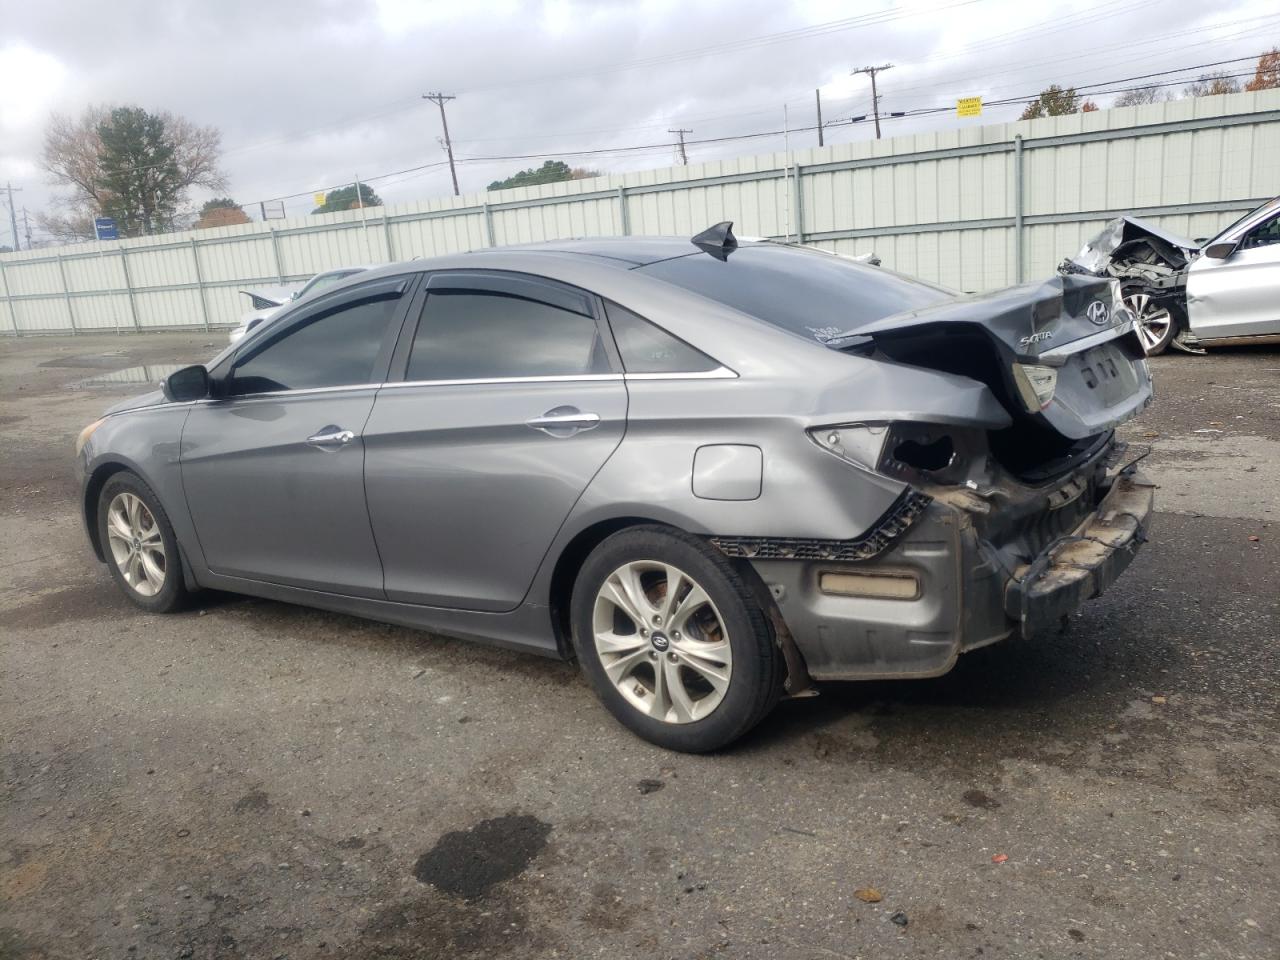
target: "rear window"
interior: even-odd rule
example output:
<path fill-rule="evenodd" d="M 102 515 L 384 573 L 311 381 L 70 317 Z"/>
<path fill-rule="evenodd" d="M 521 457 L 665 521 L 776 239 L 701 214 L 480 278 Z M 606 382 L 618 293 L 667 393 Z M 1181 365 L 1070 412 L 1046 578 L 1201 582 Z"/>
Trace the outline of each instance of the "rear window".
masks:
<path fill-rule="evenodd" d="M 662 261 L 640 268 L 643 272 L 807 338 L 823 341 L 891 315 L 919 309 L 956 296 L 950 291 L 880 268 L 814 250 L 770 244 L 743 245 L 722 262 L 708 255 L 695 255 Z"/>

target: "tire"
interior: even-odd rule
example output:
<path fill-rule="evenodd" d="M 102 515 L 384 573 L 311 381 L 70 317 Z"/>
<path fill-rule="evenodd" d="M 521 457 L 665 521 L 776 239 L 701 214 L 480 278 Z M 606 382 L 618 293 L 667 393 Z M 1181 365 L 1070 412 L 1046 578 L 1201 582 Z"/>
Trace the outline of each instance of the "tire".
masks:
<path fill-rule="evenodd" d="M 637 526 L 616 533 L 597 546 L 579 569 L 571 600 L 572 638 L 579 662 L 599 698 L 618 721 L 644 739 L 670 750 L 698 753 L 719 749 L 747 733 L 775 706 L 781 692 L 783 666 L 768 620 L 756 597 L 725 557 L 699 539 L 668 527 Z"/>
<path fill-rule="evenodd" d="M 1180 332 L 1182 325 L 1179 316 L 1168 308 L 1156 305 L 1141 286 L 1132 286 L 1122 289 L 1122 303 L 1134 316 L 1137 322 L 1139 337 L 1147 357 L 1163 354 Z"/>
<path fill-rule="evenodd" d="M 132 472 L 125 471 L 112 475 L 104 485 L 99 497 L 97 515 L 98 536 L 111 574 L 126 597 L 136 605 L 152 613 L 170 613 L 182 609 L 188 599 L 177 540 L 168 517 L 155 494 L 143 480 Z"/>

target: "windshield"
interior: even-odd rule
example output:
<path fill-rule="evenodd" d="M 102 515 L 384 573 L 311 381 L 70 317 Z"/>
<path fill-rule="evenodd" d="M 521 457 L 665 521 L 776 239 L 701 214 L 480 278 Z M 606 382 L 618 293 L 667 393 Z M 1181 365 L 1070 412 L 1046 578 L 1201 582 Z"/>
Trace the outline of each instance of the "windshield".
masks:
<path fill-rule="evenodd" d="M 354 270 L 337 271 L 319 274 L 311 279 L 296 295 L 296 300 L 335 284 L 340 281 L 360 271 Z"/>
<path fill-rule="evenodd" d="M 919 309 L 957 296 L 953 292 L 891 271 L 813 249 L 766 243 L 739 246 L 725 261 L 697 254 L 656 262 L 639 270 L 806 338 L 826 342 L 887 316 Z"/>

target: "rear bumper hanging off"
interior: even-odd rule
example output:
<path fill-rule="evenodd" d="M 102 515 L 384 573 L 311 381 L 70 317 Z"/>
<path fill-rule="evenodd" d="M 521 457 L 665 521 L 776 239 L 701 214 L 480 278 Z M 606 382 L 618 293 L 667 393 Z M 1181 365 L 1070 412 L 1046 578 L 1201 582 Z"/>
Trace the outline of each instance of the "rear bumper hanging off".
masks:
<path fill-rule="evenodd" d="M 1034 638 L 1056 629 L 1063 618 L 1080 607 L 1083 602 L 1100 594 L 1116 580 L 1133 559 L 1139 546 L 1148 538 L 1154 499 L 1154 484 L 1134 470 L 1118 477 L 1095 511 L 1071 534 L 1048 545 L 1032 562 L 1017 569 L 1005 588 L 1004 609 L 1009 618 L 1017 622 L 1023 637 Z"/>

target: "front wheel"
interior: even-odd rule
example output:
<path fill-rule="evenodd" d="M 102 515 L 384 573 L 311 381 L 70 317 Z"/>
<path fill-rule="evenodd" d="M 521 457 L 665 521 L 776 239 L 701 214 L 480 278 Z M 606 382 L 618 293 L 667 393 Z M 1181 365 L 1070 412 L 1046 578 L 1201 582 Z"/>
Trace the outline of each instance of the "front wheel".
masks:
<path fill-rule="evenodd" d="M 176 537 L 168 518 L 154 493 L 142 479 L 132 472 L 124 471 L 110 477 L 100 492 L 97 519 L 99 538 L 113 577 L 127 598 L 140 607 L 154 613 L 166 613 L 181 609 L 187 598 Z"/>
<path fill-rule="evenodd" d="M 1151 296 L 1143 291 L 1141 287 L 1135 287 L 1124 290 L 1121 303 L 1135 316 L 1137 333 L 1147 356 L 1155 356 L 1163 353 L 1178 334 L 1180 325 L 1177 319 L 1169 309 L 1155 302 Z"/>
<path fill-rule="evenodd" d="M 633 732 L 662 747 L 687 752 L 707 752 L 731 743 L 758 723 L 776 703 L 781 689 L 782 666 L 765 613 L 750 589 L 725 557 L 695 537 L 665 527 L 648 526 L 629 528 L 608 538 L 593 551 L 579 571 L 572 598 L 573 641 L 581 667 L 608 710 Z"/>

